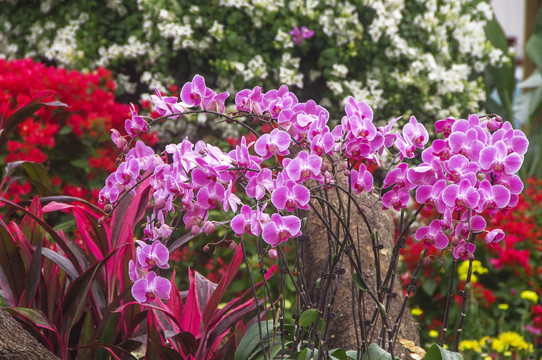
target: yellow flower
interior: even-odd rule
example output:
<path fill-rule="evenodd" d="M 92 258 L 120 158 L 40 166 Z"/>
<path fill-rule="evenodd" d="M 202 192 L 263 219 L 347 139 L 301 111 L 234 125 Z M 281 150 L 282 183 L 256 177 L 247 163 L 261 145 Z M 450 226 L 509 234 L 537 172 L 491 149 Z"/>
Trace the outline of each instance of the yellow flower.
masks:
<path fill-rule="evenodd" d="M 498 305 L 498 308 L 501 310 L 507 310 L 509 307 L 509 305 L 505 303 L 502 303 Z"/>
<path fill-rule="evenodd" d="M 477 278 L 476 274 L 480 275 L 488 272 L 488 269 L 483 267 L 480 261 L 475 259 L 472 263 L 471 283 L 472 282 L 477 282 L 478 278 Z M 459 266 L 457 272 L 458 270 L 459 277 L 461 281 L 466 281 L 468 272 L 469 265 L 469 261 L 463 261 Z"/>
<path fill-rule="evenodd" d="M 463 351 L 470 350 L 480 353 L 482 350 L 478 341 L 476 340 L 461 340 L 459 344 L 459 351 Z"/>
<path fill-rule="evenodd" d="M 411 312 L 413 316 L 419 316 L 423 314 L 423 310 L 422 310 L 419 308 L 413 308 L 412 310 L 411 308 Z"/>
<path fill-rule="evenodd" d="M 432 338 L 437 338 L 439 335 L 438 331 L 434 330 L 430 330 L 429 332 L 429 336 Z"/>
<path fill-rule="evenodd" d="M 536 292 L 527 290 L 526 291 L 522 291 L 520 295 L 521 298 L 524 299 L 531 301 L 536 304 L 537 302 L 538 304 L 538 295 Z"/>
<path fill-rule="evenodd" d="M 495 337 L 491 343 L 491 348 L 496 351 L 500 353 L 504 352 L 505 346 L 499 339 L 496 338 Z"/>
<path fill-rule="evenodd" d="M 499 335 L 498 339 L 493 340 L 492 348 L 497 351 L 500 352 L 516 350 L 529 350 L 530 348 L 528 343 L 524 339 L 521 335 L 515 332 L 504 332 Z"/>

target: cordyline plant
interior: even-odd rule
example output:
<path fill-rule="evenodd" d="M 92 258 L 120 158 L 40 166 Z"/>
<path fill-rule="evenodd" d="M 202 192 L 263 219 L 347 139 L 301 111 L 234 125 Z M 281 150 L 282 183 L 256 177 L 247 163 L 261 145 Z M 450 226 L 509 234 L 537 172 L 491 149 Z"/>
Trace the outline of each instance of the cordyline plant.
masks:
<path fill-rule="evenodd" d="M 166 289 L 169 300 L 165 303 L 150 304 L 142 308 L 131 300 L 130 287 L 134 260 L 140 262 L 145 252 L 135 251 L 134 229 L 143 216 L 150 200 L 150 185 L 141 183 L 138 189 L 118 203 L 109 220 L 103 221 L 104 211 L 85 200 L 69 196 L 51 196 L 49 178 L 43 166 L 37 163 L 21 161 L 7 164 L 0 188 L 0 199 L 6 210 L 0 222 L 0 283 L 4 308 L 18 319 L 46 348 L 63 359 L 73 358 L 84 359 L 136 359 L 132 352 L 145 345 L 147 358 L 185 358 L 218 358 L 235 352 L 236 346 L 245 332 L 245 325 L 250 326 L 258 321 L 252 313 L 263 300 L 253 300 L 252 288 L 219 308 L 223 296 L 242 262 L 242 248 L 238 248 L 221 281 L 215 285 L 197 272 L 189 271 L 190 285 L 187 291 L 180 292 L 174 284 L 175 273 L 166 281 L 156 277 L 154 284 L 152 274 L 146 277 L 145 290 L 155 285 L 157 293 Z M 3 118 L 0 134 L 0 149 L 4 145 L 9 133 L 27 116 L 44 106 L 63 106 L 62 102 L 42 103 L 51 92 L 44 92 L 37 95 L 10 116 Z M 10 187 L 13 182 L 25 180 L 33 185 L 39 192 L 30 205 L 19 204 L 10 200 Z M 158 254 L 157 265 L 165 267 L 159 260 L 160 256 L 166 256 L 191 239 L 194 235 L 188 234 L 159 247 L 155 246 L 148 257 Z M 54 227 L 45 220 L 45 213 L 65 212 L 62 223 Z M 66 229 L 75 221 L 76 230 L 69 234 Z M 264 278 L 268 279 L 276 272 L 271 268 Z M 233 327 L 236 334 L 225 339 Z M 134 293 L 136 300 L 141 300 L 136 287 Z M 260 282 L 253 287 L 259 288 L 264 284 Z"/>
<path fill-rule="evenodd" d="M 416 230 L 414 238 L 428 248 L 451 252 L 454 259 L 473 260 L 478 237 L 487 244 L 500 241 L 505 234 L 499 229 L 486 230 L 486 222 L 480 214 L 486 211 L 492 214 L 515 206 L 523 185 L 517 174 L 529 143 L 524 134 L 496 115 L 484 116 L 471 115 L 466 119 L 446 118 L 435 123 L 436 133 L 443 136 L 430 144 L 427 129 L 412 116 L 400 132 L 393 129 L 396 119 L 381 128 L 373 125 L 373 110 L 365 103 L 349 98 L 340 124 L 330 129 L 328 111 L 313 101 L 302 102 L 285 86 L 263 93 L 260 87 L 242 90 L 235 95 L 235 111 L 225 112 L 226 93 L 217 94 L 206 86 L 203 77 L 197 75 L 182 87 L 180 98 L 163 96 L 157 91 L 152 98 L 160 117 L 155 119 L 141 117 L 134 111 L 124 126 L 130 138 L 122 137 L 113 129 L 112 139 L 122 151 L 120 166 L 108 178 L 99 199 L 111 210 L 142 186 L 153 198 L 152 213 L 147 217 L 143 238 L 138 244 L 136 259 L 129 264 L 133 298 L 145 305 L 163 306 L 163 301 L 171 301 L 170 282 L 160 274 L 168 265 L 168 253 L 164 245 L 175 231 L 183 227 L 193 235 L 212 233 L 216 227 L 227 227 L 237 236 L 241 245 L 253 241 L 259 254 L 261 272 L 266 273 L 261 260 L 265 253 L 280 257 L 281 295 L 285 291 L 284 280 L 288 276 L 296 287 L 301 315 L 290 332 L 284 318 L 284 296 L 277 311 L 256 314 L 263 320 L 265 314 L 273 314 L 273 320 L 260 323 L 251 333 L 259 347 L 239 346 L 235 359 L 247 359 L 257 355 L 265 359 L 278 355 L 293 358 L 359 358 L 369 356 L 393 358 L 394 346 L 408 298 L 414 290 L 415 271 L 404 295 L 398 316 L 392 318 L 388 311 L 397 264 L 406 233 L 424 206 L 433 208 L 440 216 L 430 224 Z M 294 271 L 285 260 L 285 245 L 302 236 L 302 225 L 308 209 L 323 222 L 330 244 L 328 274 L 335 274 L 338 262 L 345 258 L 353 270 L 354 302 L 353 317 L 358 327 L 358 347 L 347 353 L 340 349 L 330 350 L 327 341 L 328 314 L 333 302 L 334 276 L 322 277 L 319 298 L 310 298 L 300 269 L 311 265 L 297 261 Z M 249 144 L 244 136 L 238 145 L 228 152 L 201 140 L 194 144 L 187 139 L 166 146 L 164 152 L 157 154 L 136 137 L 155 123 L 168 118 L 177 120 L 194 113 L 214 114 L 219 120 L 237 124 L 257 136 L 257 140 Z M 362 269 L 362 255 L 357 247 L 359 232 L 352 232 L 352 215 L 348 209 L 354 205 L 365 221 L 356 227 L 366 226 L 376 253 L 381 247 L 357 195 L 364 192 L 381 201 L 383 209 L 393 208 L 401 213 L 401 224 L 386 275 L 381 273 L 381 267 L 376 266 L 377 280 L 375 289 L 367 284 Z M 383 166 L 382 157 L 387 157 L 387 172 L 381 188 L 377 188 L 368 167 L 373 164 Z M 463 300 L 452 349 L 456 352 L 466 308 Z M 404 211 L 413 194 L 420 206 L 414 216 L 407 218 Z M 448 310 L 453 294 L 450 290 L 445 310 L 440 346 L 446 337 Z M 456 356 L 435 345 L 426 357 Z M 340 195 L 338 206 L 328 200 L 331 192 L 346 196 L 346 205 Z M 263 135 L 256 130 L 258 123 L 271 125 L 272 131 Z M 377 339 L 373 333 L 377 322 L 383 325 Z M 222 210 L 220 219 L 211 218 L 217 210 Z M 420 265 L 425 257 L 425 250 L 420 257 Z M 467 286 L 461 294 L 466 298 Z"/>

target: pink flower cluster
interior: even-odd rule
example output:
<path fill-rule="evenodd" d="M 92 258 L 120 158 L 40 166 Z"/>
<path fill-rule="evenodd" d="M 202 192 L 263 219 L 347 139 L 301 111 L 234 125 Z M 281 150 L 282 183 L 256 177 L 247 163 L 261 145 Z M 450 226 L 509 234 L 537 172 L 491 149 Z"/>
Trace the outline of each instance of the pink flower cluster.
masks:
<path fill-rule="evenodd" d="M 153 266 L 164 267 L 167 263 L 167 252 L 159 240 L 170 236 L 172 228 L 165 222 L 169 214 L 180 210 L 184 226 L 195 235 L 214 231 L 216 226 L 228 226 L 239 236 L 261 236 L 272 248 L 301 234 L 301 220 L 294 211 L 309 209 L 311 194 L 316 188 L 334 186 L 334 176 L 324 158 L 339 160 L 343 166 L 336 167 L 346 175 L 350 192 L 373 192 L 373 177 L 365 165 L 379 162 L 379 156 L 386 151 L 396 153 L 398 159 L 413 158 L 420 148 L 423 164 L 411 168 L 402 162 L 387 174 L 383 188 L 392 188 L 382 196 L 383 207 L 399 210 L 407 206 L 411 191 L 415 189 L 417 202 L 434 206 L 443 217 L 416 231 L 416 239 L 439 249 L 447 248 L 450 236 L 455 246 L 454 257 L 467 258 L 474 250 L 474 245 L 468 242 L 468 233 L 485 231 L 486 223 L 478 214 L 485 210 L 492 212 L 514 206 L 523 185 L 515 173 L 519 168 L 528 144 L 524 134 L 512 129 L 509 123 L 501 124 L 497 130 L 489 130 L 488 121 L 482 121 L 474 115 L 465 120 L 446 119 L 436 124 L 437 132 L 445 132 L 445 139 L 435 140 L 431 146 L 423 150 L 429 139 L 427 130 L 413 116 L 400 133 L 392 132 L 394 120 L 384 127 L 376 127 L 373 122 L 373 110 L 365 103 L 348 98 L 341 124 L 329 129 L 329 112 L 313 101 L 301 102 L 285 86 L 263 93 L 260 87 L 240 91 L 235 97 L 236 110 L 272 124 L 273 130 L 249 144 L 244 137 L 229 153 L 203 141 L 193 143 L 185 138 L 181 143 L 168 145 L 160 156 L 139 140 L 127 154 L 115 173 L 110 175 L 100 194 L 100 202 L 116 203 L 122 194 L 133 189 L 144 177 L 148 178 L 154 202 L 153 212 L 146 225 L 145 236 L 152 246 L 141 241 L 136 262 L 131 263 L 131 277 L 134 282 L 133 295 L 139 301 L 148 301 L 154 297 L 164 298 L 166 280 L 149 271 Z M 158 92 L 152 98 L 160 115 L 179 118 L 186 109 L 199 106 L 205 110 L 223 113 L 227 93 L 218 94 L 207 88 L 202 77 L 197 74 L 192 81 L 184 85 L 181 92 L 182 103 L 173 97 L 162 98 Z M 220 223 L 209 220 L 209 211 L 214 209 L 234 213 L 230 222 Z M 235 185 L 242 185 L 250 201 L 244 204 L 234 192 Z M 500 233 L 490 232 L 486 242 L 501 240 Z M 138 114 L 132 113 L 133 128 L 140 129 Z M 113 138 L 119 147 L 126 144 L 115 132 Z M 274 157 L 276 167 L 269 167 L 266 160 Z M 451 219 L 458 210 L 462 215 L 457 220 Z M 290 151 L 296 147 L 295 155 Z"/>
<path fill-rule="evenodd" d="M 315 34 L 314 30 L 309 29 L 305 26 L 302 26 L 300 30 L 298 26 L 295 26 L 291 32 L 290 33 L 291 37 L 292 36 L 293 40 L 296 45 L 300 45 L 302 44 L 304 40 L 311 38 Z"/>
<path fill-rule="evenodd" d="M 423 163 L 410 169 L 404 162 L 388 173 L 383 187 L 394 187 L 383 196 L 384 207 L 393 207 L 398 210 L 407 206 L 410 191 L 415 189 L 416 199 L 418 203 L 434 207 L 441 217 L 432 221 L 430 225 L 419 228 L 415 235 L 416 240 L 423 241 L 426 247 L 434 246 L 438 249 L 447 248 L 450 239 L 455 247 L 453 253 L 455 259 L 463 259 L 472 258 L 475 247 L 468 239 L 470 233 L 481 233 L 486 229 L 486 223 L 480 214 L 486 210 L 491 216 L 501 209 L 514 208 L 518 201 L 518 196 L 523 188 L 523 183 L 515 173 L 520 169 L 529 142 L 521 131 L 512 129 L 511 123 L 495 123 L 492 119 L 483 121 L 476 115 L 471 115 L 466 119 L 455 120 L 450 118 L 435 123 L 437 133 L 444 133 L 444 139 L 437 139 L 421 153 Z M 411 118 L 410 123 L 404 126 L 402 135 L 398 134 L 394 144 L 404 158 L 410 158 L 414 148 L 423 149 L 427 139 L 427 133 L 420 124 Z M 496 229 L 487 233 L 484 240 L 488 244 L 499 241 L 505 236 L 502 230 Z M 454 219 L 454 214 L 462 214 Z"/>

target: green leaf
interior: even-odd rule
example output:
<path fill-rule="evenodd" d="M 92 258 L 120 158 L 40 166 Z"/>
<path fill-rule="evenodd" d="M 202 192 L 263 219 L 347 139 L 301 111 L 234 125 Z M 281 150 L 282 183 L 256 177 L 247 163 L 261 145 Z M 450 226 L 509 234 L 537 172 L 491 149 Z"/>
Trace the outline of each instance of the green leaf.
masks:
<path fill-rule="evenodd" d="M 274 345 L 270 353 L 267 353 L 265 357 L 264 356 L 263 354 L 260 354 L 256 357 L 253 359 L 256 360 L 275 359 L 276 355 L 282 350 L 282 345 L 280 339 L 278 339 L 278 343 Z M 285 343 L 285 347 L 286 347 L 288 343 Z"/>
<path fill-rule="evenodd" d="M 424 358 L 422 359 L 429 360 L 463 360 L 463 356 L 459 353 L 450 351 L 445 349 L 441 347 L 437 344 L 435 344 L 431 346 L 431 347 L 427 352 Z"/>
<path fill-rule="evenodd" d="M 367 291 L 367 289 L 364 285 L 359 274 L 356 272 L 352 274 L 352 278 L 354 281 L 354 285 L 359 289 L 363 291 Z"/>
<path fill-rule="evenodd" d="M 46 317 L 41 311 L 23 307 L 12 307 L 8 306 L 3 308 L 13 315 L 20 316 L 24 317 L 33 324 L 38 327 L 44 328 L 49 330 L 53 332 L 57 332 L 55 325 L 50 323 L 50 322 Z"/>
<path fill-rule="evenodd" d="M 238 346 L 234 356 L 234 360 L 248 360 L 252 354 L 256 352 L 261 351 L 260 340 L 260 333 L 259 328 L 261 329 L 261 333 L 264 340 L 268 338 L 268 334 L 273 331 L 273 321 L 264 321 L 259 323 L 255 324 L 248 329 L 242 339 Z"/>
<path fill-rule="evenodd" d="M 488 92 L 490 92 L 494 89 L 496 89 L 505 112 L 499 111 L 504 118 L 513 119 L 513 100 L 516 83 L 515 74 L 515 62 L 510 58 L 508 62 L 503 64 L 500 68 L 495 68 L 491 67 L 487 69 L 488 82 L 489 84 Z M 506 54 L 508 53 L 508 45 L 507 38 L 502 28 L 496 19 L 488 21 L 485 28 L 485 34 L 492 45 L 501 50 Z M 492 108 L 488 102 L 488 111 L 498 112 Z"/>
<path fill-rule="evenodd" d="M 88 167 L 88 159 L 76 159 L 71 161 L 70 160 L 70 164 L 75 167 L 83 169 Z"/>
<path fill-rule="evenodd" d="M 391 354 L 387 352 L 380 347 L 376 344 L 372 344 L 371 343 L 368 349 L 364 354 L 362 358 L 362 360 L 391 360 L 392 358 Z"/>
<path fill-rule="evenodd" d="M 529 57 L 537 67 L 537 68 L 542 70 L 542 34 L 535 34 L 531 36 L 526 45 L 526 52 Z"/>
<path fill-rule="evenodd" d="M 348 359 L 357 360 L 358 358 L 358 351 L 354 350 L 348 350 L 347 352 L 346 350 L 346 354 L 348 358 Z"/>
<path fill-rule="evenodd" d="M 308 348 L 304 348 L 299 354 L 298 353 L 297 360 L 308 360 L 309 352 Z"/>
<path fill-rule="evenodd" d="M 339 349 L 334 349 L 330 351 L 330 357 L 331 359 L 344 360 L 348 360 L 346 352 L 342 349 L 338 348 Z"/>
<path fill-rule="evenodd" d="M 300 316 L 299 321 L 299 325 L 302 326 L 311 326 L 316 321 L 318 314 L 318 310 L 316 309 L 306 309 Z"/>
<path fill-rule="evenodd" d="M 434 278 L 429 278 L 429 277 L 422 280 L 421 286 L 422 290 L 429 296 L 432 296 L 437 288 L 437 286 L 436 282 Z"/>

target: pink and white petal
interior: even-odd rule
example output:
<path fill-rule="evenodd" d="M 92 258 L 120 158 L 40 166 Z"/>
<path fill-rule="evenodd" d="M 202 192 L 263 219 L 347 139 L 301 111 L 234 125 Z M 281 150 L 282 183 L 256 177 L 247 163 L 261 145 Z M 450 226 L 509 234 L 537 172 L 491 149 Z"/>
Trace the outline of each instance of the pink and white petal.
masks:
<path fill-rule="evenodd" d="M 485 171 L 486 171 L 490 170 L 496 159 L 498 153 L 498 149 L 494 146 L 489 146 L 481 150 L 479 161 L 481 169 Z"/>
<path fill-rule="evenodd" d="M 436 234 L 434 246 L 439 250 L 441 250 L 447 247 L 449 242 L 448 237 L 441 231 L 440 231 Z"/>
<path fill-rule="evenodd" d="M 510 199 L 510 191 L 505 187 L 501 185 L 494 185 L 492 188 L 492 192 L 494 199 L 495 203 L 499 208 L 503 208 L 509 203 Z"/>
<path fill-rule="evenodd" d="M 505 173 L 511 175 L 516 173 L 520 168 L 523 162 L 523 157 L 520 155 L 516 153 L 512 153 L 507 156 L 506 157 L 504 161 L 505 167 Z"/>
<path fill-rule="evenodd" d="M 486 227 L 486 222 L 484 218 L 478 215 L 476 215 L 471 218 L 470 222 L 470 226 L 473 232 L 476 233 L 482 232 Z"/>
<path fill-rule="evenodd" d="M 169 299 L 171 288 L 171 282 L 169 281 L 165 278 L 158 276 L 154 279 L 154 281 L 156 296 L 159 298 L 165 300 Z"/>

